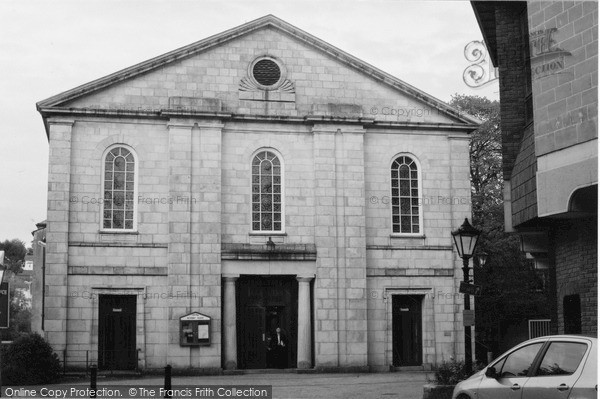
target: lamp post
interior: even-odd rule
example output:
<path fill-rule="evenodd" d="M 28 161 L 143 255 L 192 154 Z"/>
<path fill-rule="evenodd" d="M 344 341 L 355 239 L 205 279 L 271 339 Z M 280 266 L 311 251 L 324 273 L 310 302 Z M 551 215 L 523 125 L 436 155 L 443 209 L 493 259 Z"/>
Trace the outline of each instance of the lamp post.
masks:
<path fill-rule="evenodd" d="M 485 252 L 481 252 L 477 254 L 478 264 L 480 268 L 483 268 L 485 265 L 489 256 L 489 254 Z"/>
<path fill-rule="evenodd" d="M 463 261 L 463 280 L 465 284 L 469 284 L 469 260 L 473 255 L 481 231 L 473 227 L 466 217 L 465 220 L 459 228 L 451 233 L 454 241 L 455 246 L 459 256 Z M 465 325 L 465 340 L 465 364 L 466 372 L 470 375 L 472 372 L 472 350 L 471 327 L 470 325 Z M 466 292 L 464 295 L 464 311 L 470 311 L 470 295 Z"/>
<path fill-rule="evenodd" d="M 5 255 L 4 251 L 0 251 L 0 288 L 1 288 L 3 281 L 4 276 L 6 269 L 6 267 L 4 263 L 5 262 Z M 1 349 L 2 341 L 2 334 L 0 334 L 0 398 L 2 395 L 2 372 L 1 374 L 2 366 L 2 360 L 1 356 L 2 348 Z M 7 291 L 7 298 L 9 294 Z M 6 260 L 9 260 L 7 256 Z M 9 305 L 7 306 L 10 306 L 10 302 Z M 8 314 L 7 317 L 8 319 Z"/>

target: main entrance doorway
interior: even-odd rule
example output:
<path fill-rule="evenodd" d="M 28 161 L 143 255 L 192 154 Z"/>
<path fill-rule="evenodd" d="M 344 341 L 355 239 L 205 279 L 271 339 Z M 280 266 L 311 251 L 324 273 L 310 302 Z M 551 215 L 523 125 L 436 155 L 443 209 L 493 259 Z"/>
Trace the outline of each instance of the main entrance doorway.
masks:
<path fill-rule="evenodd" d="M 297 329 L 298 285 L 295 276 L 242 276 L 237 280 L 236 299 L 237 329 L 238 367 L 242 369 L 288 368 L 296 367 L 297 355 Z M 275 334 L 278 326 L 281 330 L 279 337 Z M 283 345 L 277 345 L 279 341 L 283 341 Z"/>
<path fill-rule="evenodd" d="M 131 370 L 136 368 L 137 362 L 136 335 L 136 295 L 99 295 L 99 320 L 98 343 L 98 365 L 99 369 L 122 370 Z"/>
<path fill-rule="evenodd" d="M 393 353 L 393 366 L 417 366 L 422 365 L 422 315 L 421 306 L 423 296 L 417 295 L 392 295 L 392 302 Z"/>

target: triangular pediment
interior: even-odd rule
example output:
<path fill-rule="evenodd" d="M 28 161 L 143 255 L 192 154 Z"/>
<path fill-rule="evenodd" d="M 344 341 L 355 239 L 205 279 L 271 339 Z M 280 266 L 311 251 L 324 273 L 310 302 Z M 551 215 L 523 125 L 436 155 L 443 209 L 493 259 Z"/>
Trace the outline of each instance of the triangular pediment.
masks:
<path fill-rule="evenodd" d="M 180 318 L 181 321 L 210 321 L 211 319 L 210 317 L 202 314 L 198 312 L 192 312 L 192 313 L 185 315 L 181 317 Z"/>
<path fill-rule="evenodd" d="M 267 115 L 280 117 L 301 118 L 316 116 L 371 119 L 390 123 L 403 122 L 451 125 L 468 128 L 478 124 L 477 120 L 459 112 L 441 101 L 301 30 L 273 16 L 269 15 L 133 66 L 39 102 L 38 108 L 44 117 L 52 112 L 119 112 L 123 114 L 160 114 L 166 111 L 182 110 L 239 115 Z M 263 59 L 276 63 L 279 68 L 276 85 L 265 87 L 258 82 L 254 66 Z M 271 83 L 268 75 L 264 83 Z"/>

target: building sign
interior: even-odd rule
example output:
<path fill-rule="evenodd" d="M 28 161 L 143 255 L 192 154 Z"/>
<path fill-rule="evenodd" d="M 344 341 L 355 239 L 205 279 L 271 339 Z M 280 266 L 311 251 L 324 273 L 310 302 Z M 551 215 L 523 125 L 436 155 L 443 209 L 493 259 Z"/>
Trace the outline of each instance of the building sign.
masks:
<path fill-rule="evenodd" d="M 565 56 L 571 56 L 571 53 L 558 47 L 555 36 L 558 31 L 557 27 L 531 32 L 529 32 L 531 61 L 532 78 L 536 79 L 563 72 L 565 68 Z"/>
<path fill-rule="evenodd" d="M 470 87 L 474 88 L 483 86 L 493 81 L 498 79 L 498 75 L 497 68 L 494 67 L 491 61 L 485 44 L 481 41 L 472 41 L 465 46 L 464 51 L 465 58 L 472 63 L 463 71 L 463 81 Z"/>
<path fill-rule="evenodd" d="M 460 282 L 459 292 L 465 294 L 476 296 L 482 295 L 481 294 L 482 290 L 481 286 L 464 282 Z"/>
<path fill-rule="evenodd" d="M 9 286 L 8 282 L 3 282 L 0 286 L 0 329 L 5 329 L 9 327 L 9 306 L 10 302 L 9 297 Z"/>
<path fill-rule="evenodd" d="M 474 310 L 463 310 L 463 326 L 474 326 L 475 324 L 475 314 Z"/>

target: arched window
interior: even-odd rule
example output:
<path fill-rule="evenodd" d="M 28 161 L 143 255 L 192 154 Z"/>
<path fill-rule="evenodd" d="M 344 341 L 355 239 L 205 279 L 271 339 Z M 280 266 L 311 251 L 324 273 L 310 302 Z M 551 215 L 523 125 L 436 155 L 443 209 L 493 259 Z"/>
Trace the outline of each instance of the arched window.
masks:
<path fill-rule="evenodd" d="M 102 224 L 102 228 L 108 230 L 133 230 L 135 225 L 136 218 L 135 205 L 135 184 L 136 158 L 131 150 L 123 146 L 114 146 L 107 151 L 104 160 L 103 199 Z"/>
<path fill-rule="evenodd" d="M 393 161 L 391 168 L 392 228 L 392 233 L 401 234 L 414 234 L 421 233 L 420 220 L 420 212 L 419 179 L 417 162 L 409 156 L 401 155 Z"/>
<path fill-rule="evenodd" d="M 267 150 L 260 150 L 254 157 L 252 161 L 252 231 L 263 232 L 279 232 L 283 230 L 282 225 L 283 218 L 282 203 L 282 173 L 280 160 L 276 154 Z"/>

